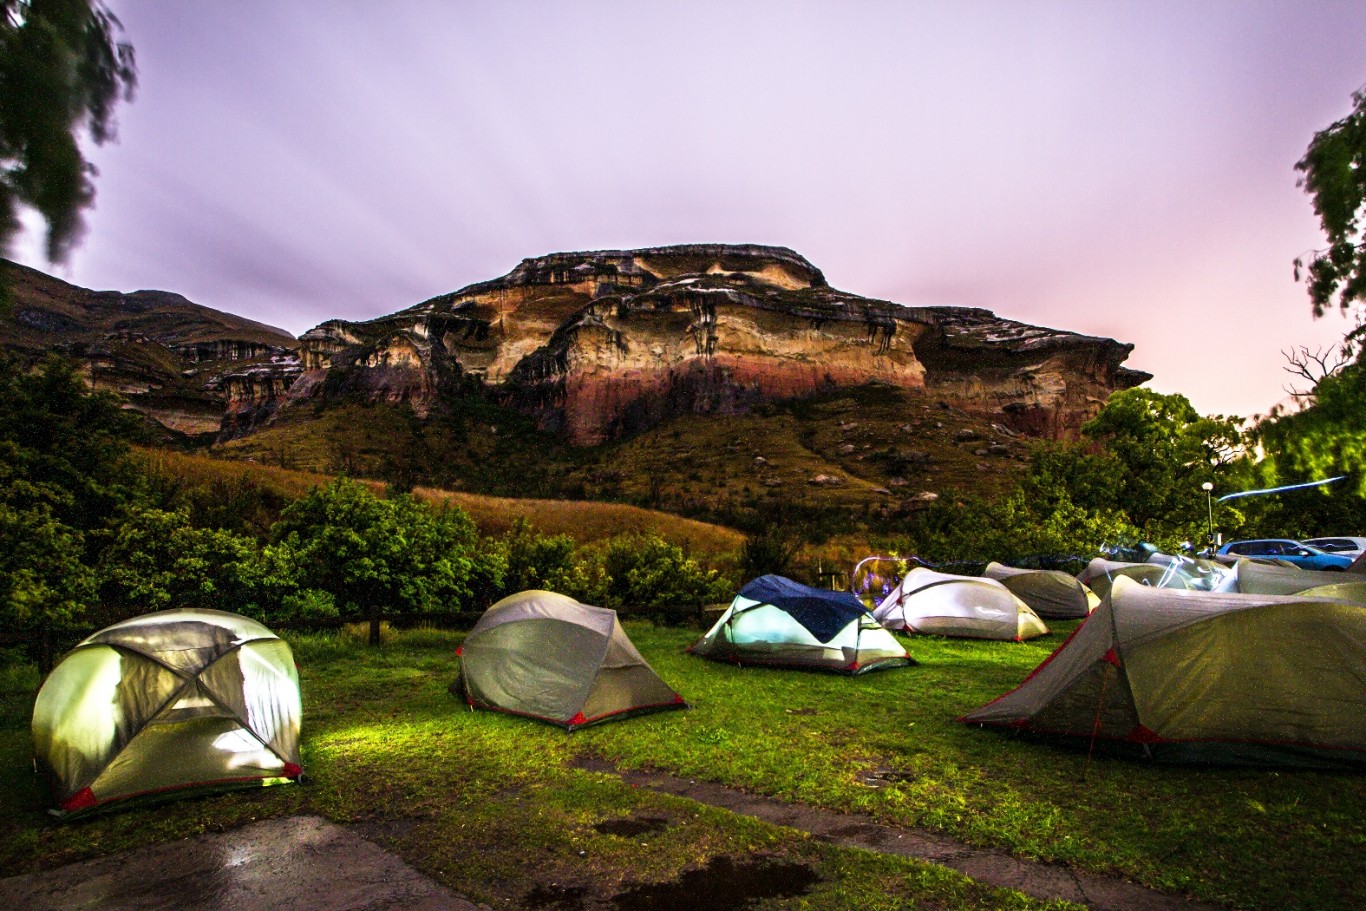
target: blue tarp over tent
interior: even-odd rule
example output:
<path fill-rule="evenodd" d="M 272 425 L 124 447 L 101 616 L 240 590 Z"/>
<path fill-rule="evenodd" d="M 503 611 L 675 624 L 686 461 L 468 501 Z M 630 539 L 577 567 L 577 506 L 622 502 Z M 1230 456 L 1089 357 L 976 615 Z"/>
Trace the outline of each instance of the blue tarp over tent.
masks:
<path fill-rule="evenodd" d="M 778 575 L 764 575 L 746 584 L 738 593 L 740 597 L 753 601 L 770 604 L 785 611 L 820 642 L 829 642 L 856 617 L 868 613 L 865 607 L 853 593 L 827 590 L 807 586 Z"/>

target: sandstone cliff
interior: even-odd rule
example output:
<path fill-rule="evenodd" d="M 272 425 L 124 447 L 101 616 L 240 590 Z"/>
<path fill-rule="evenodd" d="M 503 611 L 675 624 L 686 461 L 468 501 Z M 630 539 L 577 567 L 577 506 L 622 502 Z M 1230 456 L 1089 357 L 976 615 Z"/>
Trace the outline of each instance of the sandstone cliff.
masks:
<path fill-rule="evenodd" d="M 936 401 L 1031 436 L 1072 436 L 1114 390 L 1140 384 L 1148 375 L 1122 367 L 1132 345 L 1014 322 L 980 309 L 905 306 L 832 289 L 816 266 L 788 248 L 747 245 L 687 245 L 633 250 L 562 253 L 525 260 L 509 273 L 366 322 L 326 321 L 295 340 L 287 332 L 197 305 L 167 292 L 92 292 L 14 264 L 7 264 L 15 305 L 12 316 L 0 321 L 0 344 L 31 356 L 56 349 L 82 362 L 92 386 L 118 390 L 137 408 L 173 430 L 230 438 L 251 432 L 305 404 L 376 402 L 407 405 L 424 417 L 454 397 L 480 388 L 576 445 L 589 445 L 629 436 L 680 414 L 742 415 L 759 405 L 839 387 L 872 384 L 922 391 Z"/>
<path fill-rule="evenodd" d="M 1148 376 L 1121 366 L 1132 345 L 1012 322 L 982 309 L 907 307 L 829 288 L 820 270 L 790 249 L 758 246 L 689 245 L 624 251 L 561 253 L 524 261 L 508 275 L 437 297 L 395 314 L 366 322 L 328 321 L 300 338 L 303 373 L 287 393 L 290 405 L 331 396 L 410 404 L 421 415 L 436 407 L 442 395 L 476 382 L 578 445 L 631 435 L 679 413 L 739 414 L 760 403 L 847 385 L 878 383 L 925 391 L 943 402 L 1035 436 L 1061 437 L 1073 434 L 1113 390 L 1139 384 Z"/>

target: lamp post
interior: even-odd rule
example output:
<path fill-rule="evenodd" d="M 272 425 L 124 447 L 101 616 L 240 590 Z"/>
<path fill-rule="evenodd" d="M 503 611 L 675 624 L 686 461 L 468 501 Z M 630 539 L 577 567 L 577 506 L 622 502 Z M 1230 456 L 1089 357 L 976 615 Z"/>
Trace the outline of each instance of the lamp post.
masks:
<path fill-rule="evenodd" d="M 1215 536 L 1212 515 L 1212 494 L 1213 486 L 1212 482 L 1207 481 L 1201 484 L 1201 489 L 1206 492 L 1207 500 L 1208 524 L 1208 534 L 1207 541 L 1209 554 L 1213 555 L 1215 548 Z"/>

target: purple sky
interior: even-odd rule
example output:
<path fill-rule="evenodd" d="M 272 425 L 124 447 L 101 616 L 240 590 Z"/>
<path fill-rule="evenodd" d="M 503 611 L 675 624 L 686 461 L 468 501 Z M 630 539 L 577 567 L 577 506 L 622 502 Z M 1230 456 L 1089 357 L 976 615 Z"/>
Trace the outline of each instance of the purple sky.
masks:
<path fill-rule="evenodd" d="M 59 276 L 94 289 L 161 289 L 299 333 L 328 318 L 367 319 L 508 271 L 523 258 L 558 251 L 712 242 L 779 244 L 805 254 L 840 290 L 907 303 L 984 306 L 1008 318 L 1134 342 L 1129 365 L 1154 373 L 1153 389 L 1186 394 L 1202 412 L 1256 414 L 1284 397 L 1283 348 L 1334 344 L 1350 325 L 1338 316 L 1313 321 L 1306 293 L 1292 278 L 1292 259 L 1324 242 L 1293 168 L 1313 133 L 1349 112 L 1351 92 L 1366 82 L 1366 2 L 846 2 L 334 2 L 330 0 L 110 0 L 139 56 L 138 98 L 119 109 L 120 142 L 92 152 L 101 173 L 88 238 Z M 14 250 L 20 260 L 47 269 L 33 231 Z"/>

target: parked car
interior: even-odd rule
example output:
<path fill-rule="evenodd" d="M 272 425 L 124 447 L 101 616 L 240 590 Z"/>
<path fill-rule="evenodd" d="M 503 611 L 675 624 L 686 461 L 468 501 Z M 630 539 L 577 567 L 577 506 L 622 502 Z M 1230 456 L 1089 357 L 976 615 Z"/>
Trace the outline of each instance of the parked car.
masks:
<path fill-rule="evenodd" d="M 1302 543 L 1316 547 L 1326 552 L 1354 558 L 1360 556 L 1366 549 L 1366 537 L 1339 536 L 1305 539 Z"/>
<path fill-rule="evenodd" d="M 1304 569 L 1341 571 L 1346 569 L 1353 561 L 1353 557 L 1330 553 L 1303 542 L 1289 539 L 1260 539 L 1229 542 L 1217 550 L 1219 555 L 1238 557 L 1272 558 L 1290 563 Z"/>

